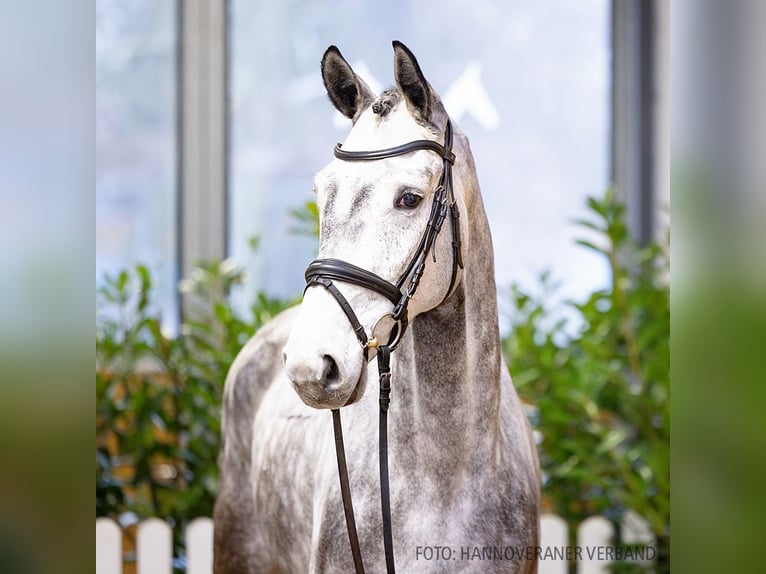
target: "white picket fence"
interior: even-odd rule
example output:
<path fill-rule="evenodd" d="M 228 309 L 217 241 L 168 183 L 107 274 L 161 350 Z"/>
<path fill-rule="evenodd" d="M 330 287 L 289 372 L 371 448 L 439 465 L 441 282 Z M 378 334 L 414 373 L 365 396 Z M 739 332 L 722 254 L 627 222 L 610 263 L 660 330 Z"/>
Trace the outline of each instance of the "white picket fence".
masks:
<path fill-rule="evenodd" d="M 138 574 L 172 574 L 172 530 L 166 523 L 156 517 L 141 521 L 137 528 L 136 541 L 136 564 Z M 593 516 L 584 521 L 577 530 L 577 545 L 582 551 L 582 559 L 577 562 L 577 574 L 605 574 L 612 559 L 607 559 L 605 549 L 609 548 L 614 534 L 612 524 L 603 517 Z M 185 535 L 187 553 L 186 562 L 188 574 L 211 574 L 213 559 L 213 521 L 208 518 L 197 518 L 188 525 Z M 100 518 L 96 520 L 96 574 L 123 574 L 122 529 L 112 519 Z M 547 514 L 541 517 L 541 551 L 561 549 L 568 547 L 567 525 L 561 517 Z M 622 525 L 622 540 L 627 544 L 645 544 L 652 546 L 654 542 L 650 529 L 643 519 L 632 513 L 627 513 Z M 567 561 L 543 558 L 539 563 L 539 574 L 568 574 Z"/>

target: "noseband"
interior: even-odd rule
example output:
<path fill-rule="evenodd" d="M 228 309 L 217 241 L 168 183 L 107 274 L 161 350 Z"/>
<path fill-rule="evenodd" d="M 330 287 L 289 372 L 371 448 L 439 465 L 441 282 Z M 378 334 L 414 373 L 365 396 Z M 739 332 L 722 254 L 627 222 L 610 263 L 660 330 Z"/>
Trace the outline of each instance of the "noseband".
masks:
<path fill-rule="evenodd" d="M 452 127 L 449 118 L 446 125 L 443 145 L 431 140 L 417 140 L 387 149 L 368 151 L 345 151 L 339 142 L 334 149 L 335 158 L 345 161 L 374 161 L 404 155 L 420 150 L 434 151 L 443 159 L 443 169 L 434 196 L 428 221 L 415 253 L 396 283 L 392 283 L 374 273 L 339 259 L 317 259 L 310 264 L 305 272 L 306 288 L 318 285 L 326 289 L 336 300 L 349 321 L 366 357 L 373 350 L 377 355 L 380 387 L 379 452 L 383 532 L 387 573 L 395 573 L 391 521 L 388 470 L 387 419 L 391 387 L 390 354 L 398 346 L 408 325 L 408 305 L 415 293 L 422 277 L 429 251 L 436 261 L 436 240 L 449 211 L 452 231 L 453 263 L 450 284 L 444 299 L 451 294 L 456 284 L 458 268 L 463 268 L 459 223 L 459 215 L 452 184 L 452 169 L 455 159 L 452 149 Z M 346 299 L 334 284 L 333 280 L 353 284 L 380 294 L 392 303 L 392 310 L 381 317 L 373 326 L 369 336 Z M 347 472 L 339 409 L 332 409 L 339 476 L 347 527 L 356 573 L 363 574 L 364 570 L 356 528 Z M 375 335 L 376 326 L 389 316 L 394 323 L 388 342 L 382 345 Z"/>

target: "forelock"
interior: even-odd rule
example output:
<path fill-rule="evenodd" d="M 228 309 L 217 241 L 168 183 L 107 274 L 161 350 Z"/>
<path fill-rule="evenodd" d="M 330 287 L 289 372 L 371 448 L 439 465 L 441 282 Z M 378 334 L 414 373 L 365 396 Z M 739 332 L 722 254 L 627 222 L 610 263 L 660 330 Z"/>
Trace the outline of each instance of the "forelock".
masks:
<path fill-rule="evenodd" d="M 371 106 L 372 112 L 381 119 L 387 117 L 392 110 L 404 99 L 402 95 L 397 88 L 393 87 L 387 89 L 375 100 Z M 435 136 L 441 135 L 441 131 L 431 122 L 421 116 L 417 113 L 412 114 L 412 116 L 416 123 L 427 129 Z"/>
<path fill-rule="evenodd" d="M 372 105 L 372 110 L 374 114 L 384 117 L 392 110 L 401 99 L 401 95 L 396 88 L 390 88 L 385 90 Z"/>

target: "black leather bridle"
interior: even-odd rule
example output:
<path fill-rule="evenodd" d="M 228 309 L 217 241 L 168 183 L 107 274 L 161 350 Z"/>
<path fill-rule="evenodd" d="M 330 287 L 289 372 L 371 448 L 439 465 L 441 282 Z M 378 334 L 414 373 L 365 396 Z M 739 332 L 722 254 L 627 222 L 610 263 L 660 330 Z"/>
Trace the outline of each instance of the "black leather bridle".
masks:
<path fill-rule="evenodd" d="M 389 574 L 395 573 L 390 507 L 388 467 L 387 416 L 390 400 L 391 383 L 390 354 L 398 345 L 408 325 L 407 311 L 409 302 L 416 292 L 424 271 L 429 250 L 436 259 L 435 245 L 437 237 L 449 213 L 452 231 L 453 264 L 450 284 L 445 299 L 451 294 L 456 284 L 459 268 L 463 268 L 459 223 L 459 211 L 455 200 L 452 183 L 452 169 L 455 159 L 452 149 L 452 126 L 448 118 L 445 130 L 443 145 L 431 140 L 418 140 L 394 147 L 375 151 L 346 151 L 339 142 L 334 149 L 335 158 L 346 161 L 372 161 L 404 155 L 419 150 L 433 151 L 443 159 L 443 169 L 434 196 L 428 222 L 414 255 L 396 283 L 392 283 L 369 271 L 339 259 L 315 259 L 305 271 L 306 289 L 316 285 L 322 286 L 334 297 L 349 321 L 366 357 L 370 350 L 376 350 L 380 383 L 379 452 L 382 514 L 386 567 Z M 382 316 L 373 326 L 369 337 L 346 299 L 334 284 L 333 280 L 349 283 L 374 291 L 389 300 L 393 306 L 392 311 Z M 356 573 L 363 574 L 364 570 L 355 522 L 347 470 L 339 409 L 332 409 L 338 470 L 346 522 Z M 379 322 L 388 316 L 394 323 L 388 342 L 382 345 L 374 335 Z"/>

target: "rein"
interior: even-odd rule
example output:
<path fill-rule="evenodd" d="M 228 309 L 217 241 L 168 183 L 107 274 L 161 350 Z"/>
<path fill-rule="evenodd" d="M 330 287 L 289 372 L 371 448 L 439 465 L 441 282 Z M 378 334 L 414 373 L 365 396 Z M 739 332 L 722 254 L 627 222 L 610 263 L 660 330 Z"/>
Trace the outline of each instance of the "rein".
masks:
<path fill-rule="evenodd" d="M 446 125 L 443 145 L 431 140 L 417 140 L 387 149 L 368 151 L 345 151 L 339 142 L 334 149 L 335 158 L 345 161 L 373 161 L 407 154 L 419 150 L 433 151 L 443 159 L 443 169 L 435 192 L 428 222 L 415 253 L 402 274 L 395 284 L 369 271 L 338 259 L 315 259 L 305 271 L 306 287 L 321 286 L 333 296 L 348 319 L 365 355 L 371 350 L 376 351 L 379 376 L 379 456 L 383 534 L 387 573 L 395 574 L 389 487 L 387 427 L 391 387 L 390 355 L 399 344 L 408 325 L 407 307 L 418 287 L 424 271 L 429 250 L 436 261 L 435 243 L 437 237 L 449 212 L 452 232 L 453 262 L 451 280 L 445 299 L 451 294 L 456 284 L 458 268 L 463 268 L 459 223 L 459 213 L 452 186 L 452 169 L 455 159 L 452 149 L 452 127 L 449 118 Z M 340 412 L 338 408 L 332 410 L 338 471 L 347 528 L 356 574 L 365 574 L 357 532 L 346 463 Z M 377 292 L 393 304 L 392 311 L 379 318 L 373 326 L 369 337 L 347 300 L 334 284 L 333 280 L 350 283 Z M 394 322 L 388 342 L 382 345 L 375 335 L 376 328 L 381 321 L 389 316 Z"/>

